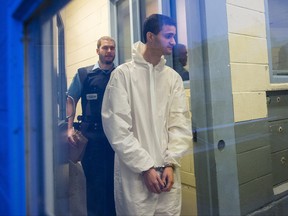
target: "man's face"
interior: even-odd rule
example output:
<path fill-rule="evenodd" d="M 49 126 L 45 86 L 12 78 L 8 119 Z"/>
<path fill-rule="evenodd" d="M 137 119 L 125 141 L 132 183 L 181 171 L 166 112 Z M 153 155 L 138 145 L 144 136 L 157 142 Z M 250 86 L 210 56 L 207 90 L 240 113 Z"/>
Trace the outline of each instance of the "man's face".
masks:
<path fill-rule="evenodd" d="M 179 51 L 179 62 L 184 66 L 186 66 L 187 62 L 187 51 L 186 47 L 181 47 Z"/>
<path fill-rule="evenodd" d="M 174 38 L 176 34 L 176 27 L 174 26 L 169 25 L 165 25 L 161 28 L 163 29 L 156 35 L 154 42 L 154 47 L 159 49 L 161 50 L 163 55 L 170 55 L 172 52 L 173 47 L 176 43 Z"/>
<path fill-rule="evenodd" d="M 115 58 L 115 45 L 113 41 L 109 40 L 101 40 L 101 46 L 96 50 L 98 55 L 99 55 L 99 61 L 104 64 L 112 64 Z"/>

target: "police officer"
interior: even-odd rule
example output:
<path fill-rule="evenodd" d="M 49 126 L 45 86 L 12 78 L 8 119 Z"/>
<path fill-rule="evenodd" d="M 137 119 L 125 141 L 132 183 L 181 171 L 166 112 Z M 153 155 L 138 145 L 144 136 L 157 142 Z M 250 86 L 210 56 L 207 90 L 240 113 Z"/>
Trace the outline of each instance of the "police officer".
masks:
<path fill-rule="evenodd" d="M 88 140 L 85 152 L 82 161 L 81 161 L 86 178 L 87 206 L 87 211 L 89 216 L 100 215 L 107 215 L 111 216 L 115 215 L 114 196 L 114 185 L 113 181 L 114 177 L 114 153 L 104 133 L 102 126 L 101 113 L 101 109 L 104 92 L 112 71 L 114 70 L 115 46 L 115 40 L 108 36 L 103 36 L 98 40 L 96 52 L 99 56 L 99 61 L 94 65 L 78 69 L 68 90 L 67 107 L 66 106 L 68 116 L 72 115 L 68 120 L 68 141 L 73 145 L 77 145 L 77 143 L 72 136 L 74 132 L 73 123 L 75 115 L 73 111 L 75 108 L 79 99 L 81 98 L 82 114 L 82 120 L 80 128 L 81 132 Z"/>

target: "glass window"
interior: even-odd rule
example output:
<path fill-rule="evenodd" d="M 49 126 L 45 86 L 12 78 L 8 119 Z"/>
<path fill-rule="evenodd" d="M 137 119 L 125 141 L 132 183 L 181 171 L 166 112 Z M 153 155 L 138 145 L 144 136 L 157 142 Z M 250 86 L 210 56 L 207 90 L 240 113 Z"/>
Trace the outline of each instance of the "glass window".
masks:
<path fill-rule="evenodd" d="M 160 9 L 159 10 L 159 5 L 158 1 L 150 0 L 142 0 L 144 1 L 140 1 L 140 5 L 141 11 L 140 10 L 141 21 L 140 25 L 141 33 L 141 38 L 143 42 L 143 37 L 142 32 L 143 22 L 145 19 L 147 17 L 152 14 L 157 13 L 159 13 Z"/>
<path fill-rule="evenodd" d="M 119 63 L 123 63 L 129 61 L 131 58 L 131 32 L 130 19 L 129 4 L 129 0 L 122 0 L 118 2 L 117 3 L 117 32 L 118 44 L 117 42 L 118 49 L 118 53 Z"/>
<path fill-rule="evenodd" d="M 143 37 L 141 33 L 142 31 L 142 24 L 145 18 L 150 15 L 154 13 L 159 13 L 160 9 L 159 8 L 159 2 L 152 0 L 135 1 L 123 0 L 119 0 L 116 4 L 116 10 L 117 16 L 116 20 L 117 26 L 117 34 L 116 32 L 117 38 L 118 58 L 120 64 L 131 60 L 131 48 L 133 43 L 139 40 Z M 132 37 L 133 34 L 133 39 Z"/>
<path fill-rule="evenodd" d="M 145 0 L 146 16 L 148 16 L 155 13 L 159 13 L 159 5 L 158 1 L 152 0 Z"/>
<path fill-rule="evenodd" d="M 102 1 L 85 1 L 75 0 L 57 13 L 49 8 L 49 13 L 37 14 L 25 25 L 25 47 L 26 80 L 25 84 L 26 108 L 25 137 L 27 144 L 27 215 L 49 214 L 56 215 L 78 214 L 77 209 L 85 209 L 85 178 L 77 179 L 84 175 L 80 163 L 72 163 L 67 143 L 66 102 L 65 93 L 78 68 L 97 63 L 95 49 L 100 36 L 110 34 L 112 28 L 118 29 L 113 36 L 117 41 L 117 56 L 119 64 L 129 61 L 131 57 L 131 48 L 133 43 L 143 37 L 140 31 L 145 18 L 154 13 L 168 14 L 176 20 L 177 25 L 176 46 L 179 50 L 174 50 L 171 56 L 165 57 L 173 63 L 173 68 L 179 73 L 186 73 L 190 81 L 184 82 L 187 100 L 190 104 L 195 140 L 194 153 L 183 159 L 181 166 L 183 200 L 182 215 L 224 215 L 228 213 L 236 215 L 244 215 L 256 212 L 262 207 L 287 194 L 287 167 L 282 171 L 287 159 L 278 153 L 278 149 L 273 144 L 279 140 L 283 143 L 283 153 L 288 153 L 285 129 L 288 125 L 287 110 L 287 91 L 266 93 L 269 88 L 267 79 L 261 87 L 256 86 L 262 81 L 256 76 L 246 76 L 252 74 L 258 74 L 257 63 L 230 61 L 229 57 L 230 51 L 242 53 L 229 46 L 227 38 L 233 42 L 233 38 L 246 38 L 255 36 L 230 32 L 226 25 L 227 18 L 226 9 L 235 11 L 255 14 L 260 12 L 243 6 L 243 2 L 222 1 L 154 0 L 110 0 L 116 19 L 110 19 L 110 14 L 101 11 L 107 11 Z M 266 0 L 267 8 L 264 12 L 267 16 L 267 41 L 270 58 L 271 74 L 287 81 L 288 77 L 288 6 L 287 0 Z M 246 85 L 239 84 L 237 91 L 231 87 L 231 77 L 241 83 L 238 78 L 242 75 Z M 239 112 L 249 119 L 235 119 Z M 274 106 L 277 119 L 269 122 L 274 111 Z M 253 166 L 249 166 L 256 158 L 259 162 Z M 274 176 L 274 172 L 280 172 L 279 178 Z M 271 157 L 270 146 L 275 155 Z M 256 115 L 257 111 L 265 114 Z M 283 89 L 288 86 L 280 85 Z M 246 83 L 250 80 L 251 85 Z"/>
<path fill-rule="evenodd" d="M 287 38 L 288 32 L 288 18 L 287 20 L 288 12 L 288 2 L 284 0 L 268 0 L 268 7 L 269 25 L 268 27 L 270 31 L 271 58 L 271 68 L 274 75 L 288 75 L 288 36 Z"/>
<path fill-rule="evenodd" d="M 64 61 L 64 46 L 63 23 L 60 14 L 54 15 L 45 15 L 37 17 L 29 22 L 25 27 L 25 36 L 31 39 L 27 41 L 25 54 L 27 57 L 27 82 L 31 87 L 26 89 L 27 115 L 26 139 L 28 152 L 26 158 L 28 166 L 27 179 L 28 196 L 27 204 L 28 214 L 37 215 L 41 212 L 55 213 L 59 215 L 64 215 L 68 211 L 67 186 L 68 188 L 67 179 L 67 166 L 64 168 L 67 150 L 65 120 L 65 101 L 66 83 Z M 35 203 L 35 197 L 40 201 Z M 31 83 L 38 83 L 35 85 L 31 85 Z"/>
<path fill-rule="evenodd" d="M 67 89 L 67 80 L 65 66 L 65 51 L 64 24 L 61 16 L 59 12 L 56 16 L 56 22 L 57 30 L 58 34 L 56 35 L 59 37 L 55 37 L 56 43 L 57 44 L 58 44 L 57 50 L 58 49 L 55 53 L 56 61 L 57 64 L 56 71 L 58 79 L 57 78 L 58 83 L 57 88 L 57 93 L 58 117 L 58 121 L 65 120 L 66 118 L 66 105 L 65 107 L 66 99 L 66 95 L 65 93 Z"/>
<path fill-rule="evenodd" d="M 187 30 L 186 15 L 185 4 L 185 0 L 178 0 L 177 3 L 173 9 L 175 8 L 175 10 L 172 14 L 176 13 L 173 18 L 176 20 L 177 28 L 177 33 L 176 37 L 177 43 L 174 48 L 173 53 L 173 66 L 174 70 L 176 70 L 182 78 L 183 82 L 189 80 L 189 60 L 187 42 Z"/>

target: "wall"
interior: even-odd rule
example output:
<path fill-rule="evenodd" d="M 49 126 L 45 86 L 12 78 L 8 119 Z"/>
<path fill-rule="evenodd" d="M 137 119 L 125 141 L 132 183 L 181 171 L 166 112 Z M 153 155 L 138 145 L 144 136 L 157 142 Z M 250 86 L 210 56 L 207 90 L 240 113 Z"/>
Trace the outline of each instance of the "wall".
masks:
<path fill-rule="evenodd" d="M 265 23 L 264 4 L 264 0 L 256 0 L 251 3 L 250 1 L 232 0 L 227 0 L 227 10 L 228 22 L 229 38 L 231 69 L 235 122 L 267 117 L 266 100 L 266 96 L 265 91 L 267 90 L 269 81 L 268 59 L 267 48 Z"/>
<path fill-rule="evenodd" d="M 273 170 L 271 158 L 270 142 L 269 141 L 268 112 L 266 94 L 266 90 L 288 89 L 288 84 L 272 84 L 270 81 L 268 52 L 266 30 L 266 14 L 264 0 L 226 0 L 229 37 L 230 64 L 231 70 L 232 88 L 234 112 L 235 130 L 235 135 L 237 154 L 237 160 L 239 187 L 241 208 L 241 214 L 245 215 L 254 211 L 272 202 L 274 198 L 273 189 Z M 270 208 L 269 205 L 266 210 Z"/>
<path fill-rule="evenodd" d="M 227 10 L 228 22 L 229 38 L 231 69 L 235 122 L 237 122 L 268 117 L 267 116 L 266 95 L 266 90 L 286 89 L 288 88 L 288 84 L 271 84 L 269 76 L 268 58 L 267 47 L 266 32 L 265 11 L 264 0 L 256 0 L 252 2 L 247 0 L 227 0 Z"/>

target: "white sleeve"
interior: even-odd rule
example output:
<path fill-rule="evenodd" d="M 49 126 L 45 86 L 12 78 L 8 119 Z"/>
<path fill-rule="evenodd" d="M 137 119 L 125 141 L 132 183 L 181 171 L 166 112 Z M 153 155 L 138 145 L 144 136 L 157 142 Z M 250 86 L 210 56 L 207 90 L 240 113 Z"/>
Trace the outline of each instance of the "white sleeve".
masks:
<path fill-rule="evenodd" d="M 129 99 L 129 95 L 127 91 L 127 80 L 123 72 L 118 68 L 113 71 L 110 80 L 105 91 L 102 107 L 102 118 L 103 128 L 106 135 L 112 147 L 117 155 L 121 161 L 129 167 L 133 172 L 140 173 L 154 166 L 154 161 L 146 150 L 142 148 L 138 140 L 134 135 L 132 131 L 132 124 L 131 107 Z"/>
<path fill-rule="evenodd" d="M 165 158 L 165 163 L 172 163 L 180 166 L 180 160 L 182 156 L 192 150 L 192 134 L 191 119 L 190 115 L 186 96 L 185 91 L 182 80 L 179 78 L 175 84 L 169 113 L 168 122 L 168 137 L 169 135 L 168 147 Z"/>

